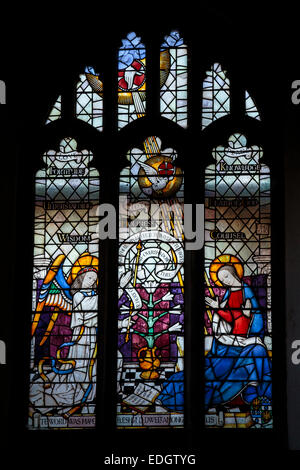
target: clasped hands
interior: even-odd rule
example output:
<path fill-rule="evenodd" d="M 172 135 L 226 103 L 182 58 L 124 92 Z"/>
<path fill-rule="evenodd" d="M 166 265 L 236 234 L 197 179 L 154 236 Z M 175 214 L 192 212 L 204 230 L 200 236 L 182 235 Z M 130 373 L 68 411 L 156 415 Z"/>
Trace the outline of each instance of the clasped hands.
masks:
<path fill-rule="evenodd" d="M 211 308 L 215 310 L 217 310 L 220 308 L 224 308 L 226 304 L 226 300 L 225 302 L 220 302 L 220 300 L 218 296 L 215 297 L 215 299 L 206 296 L 205 299 L 206 304 Z M 250 317 L 251 311 L 251 300 L 249 299 L 247 299 L 244 306 L 242 304 L 241 308 L 242 307 L 243 314 L 247 317 Z"/>

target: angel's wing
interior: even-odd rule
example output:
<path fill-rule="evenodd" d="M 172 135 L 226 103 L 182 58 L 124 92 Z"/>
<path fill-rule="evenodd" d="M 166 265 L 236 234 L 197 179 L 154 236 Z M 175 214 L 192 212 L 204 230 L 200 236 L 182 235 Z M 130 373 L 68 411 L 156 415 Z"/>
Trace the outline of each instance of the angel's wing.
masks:
<path fill-rule="evenodd" d="M 139 162 L 139 164 L 144 170 L 147 176 L 158 176 L 158 174 L 157 170 L 150 165 L 146 164 L 142 162 Z"/>
<path fill-rule="evenodd" d="M 72 296 L 70 292 L 70 286 L 64 276 L 62 269 L 62 265 L 66 255 L 59 255 L 54 261 L 47 273 L 40 291 L 39 298 L 37 305 L 36 311 L 32 325 L 32 336 L 34 335 L 40 319 L 41 313 L 46 306 L 54 308 L 51 318 L 40 344 L 40 347 L 46 341 L 52 330 L 60 311 L 69 312 L 72 310 Z"/>

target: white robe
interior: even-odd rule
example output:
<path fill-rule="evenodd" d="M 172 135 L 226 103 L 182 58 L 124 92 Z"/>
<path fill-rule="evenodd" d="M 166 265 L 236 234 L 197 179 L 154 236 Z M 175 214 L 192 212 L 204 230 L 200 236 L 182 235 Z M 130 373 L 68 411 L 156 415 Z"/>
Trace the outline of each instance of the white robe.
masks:
<path fill-rule="evenodd" d="M 49 411 L 43 407 L 70 407 L 80 404 L 91 381 L 92 387 L 87 398 L 87 402 L 93 401 L 96 393 L 96 360 L 92 370 L 92 377 L 89 376 L 90 362 L 94 352 L 96 344 L 96 335 L 98 304 L 98 295 L 94 295 L 90 292 L 81 292 L 76 293 L 73 298 L 73 309 L 71 323 L 71 327 L 73 332 L 71 341 L 75 341 L 74 345 L 70 347 L 67 360 L 75 359 L 76 363 L 73 371 L 69 374 L 61 375 L 54 372 L 49 373 L 47 376 L 51 384 L 49 388 L 44 387 L 44 382 L 41 378 L 31 384 L 30 393 L 30 402 L 43 413 Z M 65 370 L 70 368 L 71 364 L 63 364 L 59 370 Z M 82 325 L 84 325 L 84 330 L 81 338 L 77 341 Z"/>

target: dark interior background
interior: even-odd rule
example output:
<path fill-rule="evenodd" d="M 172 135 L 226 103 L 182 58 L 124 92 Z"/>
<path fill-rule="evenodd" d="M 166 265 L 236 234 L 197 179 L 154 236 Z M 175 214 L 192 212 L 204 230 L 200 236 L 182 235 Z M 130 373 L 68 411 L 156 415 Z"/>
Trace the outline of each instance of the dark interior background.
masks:
<path fill-rule="evenodd" d="M 0 338 L 7 343 L 7 365 L 0 365 L 0 380 L 1 426 L 7 437 L 22 440 L 30 448 L 34 439 L 36 451 L 44 455 L 51 452 L 44 443 L 56 446 L 63 438 L 64 447 L 96 448 L 100 463 L 106 454 L 139 455 L 146 451 L 157 453 L 204 453 L 236 446 L 242 450 L 257 449 L 300 449 L 300 366 L 291 365 L 291 341 L 300 338 L 300 320 L 298 279 L 300 275 L 300 226 L 298 218 L 300 194 L 300 145 L 299 141 L 300 107 L 291 103 L 291 83 L 300 78 L 300 62 L 297 44 L 297 17 L 293 11 L 272 9 L 272 13 L 259 10 L 202 8 L 196 11 L 194 2 L 185 2 L 184 8 L 171 11 L 161 5 L 138 11 L 111 7 L 104 13 L 103 6 L 87 9 L 73 16 L 43 9 L 41 21 L 25 20 L 16 25 L 12 19 L 10 32 L 2 36 L 2 56 L 0 60 L 0 78 L 7 83 L 7 105 L 0 105 L 1 205 L 1 265 L 2 306 L 0 316 Z M 112 90 L 112 51 L 117 51 L 122 37 L 132 30 L 147 40 L 150 48 L 158 44 L 160 35 L 176 29 L 192 41 L 193 87 L 190 94 L 192 112 L 196 122 L 201 86 L 197 87 L 197 62 L 208 65 L 216 61 L 230 65 L 255 100 L 264 122 L 258 129 L 241 120 L 239 128 L 249 131 L 251 145 L 257 137 L 265 150 L 264 162 L 270 166 L 272 174 L 273 246 L 272 276 L 273 289 L 275 430 L 267 432 L 228 431 L 205 432 L 201 421 L 202 399 L 201 365 L 195 358 L 199 350 L 196 337 L 191 338 L 190 367 L 186 372 L 191 379 L 189 393 L 193 400 L 185 406 L 190 421 L 188 428 L 177 432 L 149 432 L 115 431 L 111 422 L 113 383 L 109 368 L 114 362 L 114 351 L 106 348 L 106 365 L 100 372 L 107 385 L 100 404 L 102 425 L 92 432 L 51 433 L 27 432 L 25 424 L 27 401 L 27 369 L 32 261 L 33 179 L 43 152 L 49 148 L 56 148 L 67 130 L 80 136 L 80 148 L 105 149 L 104 154 L 117 158 L 135 138 L 135 127 L 116 142 L 113 138 L 115 114 Z M 70 90 L 68 99 L 73 100 L 70 85 L 74 72 L 98 61 L 108 65 L 105 71 L 109 97 L 106 102 L 106 136 L 99 138 L 93 129 L 82 131 L 65 115 L 67 127 L 53 126 L 46 130 L 44 123 L 58 95 L 64 90 Z M 183 146 L 184 138 L 169 127 L 161 130 L 169 140 L 175 139 L 184 161 L 197 162 L 193 147 L 196 142 L 195 127 L 188 150 Z M 222 126 L 221 122 L 201 142 L 204 163 L 209 161 L 209 150 L 216 134 L 223 140 L 234 122 Z M 106 333 L 105 344 L 111 342 L 115 329 L 112 316 L 102 324 Z M 116 288 L 112 282 L 107 288 L 106 308 L 113 314 L 112 300 Z M 101 162 L 100 166 L 112 173 L 112 187 L 107 189 L 112 198 L 117 176 L 113 176 L 114 164 Z M 152 131 L 160 131 L 154 120 L 148 123 Z M 109 243 L 105 256 L 115 252 L 115 247 Z M 194 281 L 187 272 L 187 284 Z M 148 129 L 138 128 L 139 136 Z M 198 326 L 201 332 L 201 318 L 197 318 Z M 154 96 L 156 91 L 154 86 L 149 92 Z M 204 165 L 197 165 L 199 173 Z M 192 312 L 190 318 L 196 318 Z"/>

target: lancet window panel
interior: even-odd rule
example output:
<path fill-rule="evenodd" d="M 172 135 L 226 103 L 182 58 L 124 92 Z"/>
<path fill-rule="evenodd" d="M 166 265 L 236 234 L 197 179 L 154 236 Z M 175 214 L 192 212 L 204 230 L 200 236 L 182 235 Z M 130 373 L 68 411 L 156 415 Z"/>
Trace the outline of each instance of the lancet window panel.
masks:
<path fill-rule="evenodd" d="M 155 136 L 149 136 L 140 148 L 133 148 L 128 153 L 129 166 L 122 171 L 120 178 L 120 194 L 121 198 L 120 215 L 119 256 L 119 276 L 118 363 L 117 367 L 118 383 L 117 428 L 147 428 L 164 427 L 171 428 L 184 427 L 184 278 L 183 206 L 183 173 L 176 165 L 176 151 L 172 148 L 164 148 L 160 139 Z"/>
<path fill-rule="evenodd" d="M 221 64 L 215 62 L 210 69 L 206 72 L 206 76 L 203 82 L 202 101 L 202 129 L 204 129 L 216 120 L 230 114 L 230 82 L 227 71 L 222 68 Z"/>
<path fill-rule="evenodd" d="M 35 182 L 34 256 L 33 263 L 32 320 L 32 332 L 30 362 L 30 380 L 28 428 L 35 429 L 91 428 L 95 426 L 96 374 L 97 348 L 99 245 L 97 233 L 99 197 L 99 174 L 97 169 L 88 166 L 94 156 L 87 150 L 77 151 L 77 142 L 68 136 L 61 141 L 59 151 L 51 150 L 46 152 L 43 157 L 47 168 L 37 171 Z"/>
<path fill-rule="evenodd" d="M 164 40 L 161 46 L 160 55 L 160 110 L 162 116 L 172 121 L 185 128 L 187 127 L 187 85 L 188 63 L 187 47 L 184 43 L 183 39 L 177 31 L 172 31 L 169 35 L 165 36 Z"/>
<path fill-rule="evenodd" d="M 206 308 L 204 316 L 205 351 L 205 423 L 207 427 L 232 428 L 272 428 L 272 326 L 271 303 L 271 243 L 270 170 L 261 160 L 263 153 L 262 148 L 256 145 L 248 146 L 245 135 L 236 133 L 230 136 L 227 146 L 219 146 L 213 150 L 214 163 L 206 168 L 205 181 L 205 296 Z"/>
<path fill-rule="evenodd" d="M 76 117 L 81 120 L 93 126 L 99 131 L 103 131 L 103 83 L 102 79 L 92 66 L 86 66 L 84 71 L 85 72 L 79 75 L 79 80 L 76 87 Z"/>
<path fill-rule="evenodd" d="M 118 56 L 118 128 L 121 129 L 131 122 L 145 116 L 146 112 L 146 48 L 141 38 L 137 36 L 135 32 L 131 32 L 122 41 L 122 45 L 119 49 Z"/>

